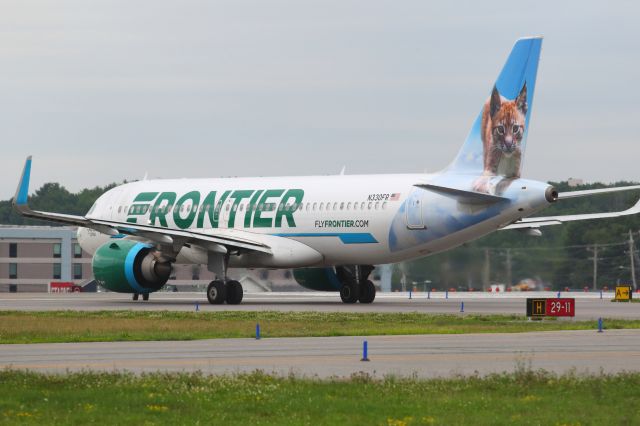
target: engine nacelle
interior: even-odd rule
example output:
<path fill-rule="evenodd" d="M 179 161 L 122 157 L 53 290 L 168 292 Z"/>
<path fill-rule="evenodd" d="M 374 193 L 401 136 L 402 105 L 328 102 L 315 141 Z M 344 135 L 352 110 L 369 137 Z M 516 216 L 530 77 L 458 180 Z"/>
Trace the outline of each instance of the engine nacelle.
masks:
<path fill-rule="evenodd" d="M 157 291 L 165 285 L 171 275 L 171 263 L 159 261 L 154 254 L 154 249 L 151 245 L 135 241 L 122 239 L 105 243 L 97 249 L 93 257 L 92 264 L 93 273 L 98 284 L 111 291 L 125 293 L 138 293 L 143 294 Z"/>
<path fill-rule="evenodd" d="M 308 289 L 319 291 L 340 291 L 342 285 L 336 273 L 335 269 L 331 267 L 325 268 L 306 268 L 294 269 L 293 272 L 294 277 L 297 283 Z"/>

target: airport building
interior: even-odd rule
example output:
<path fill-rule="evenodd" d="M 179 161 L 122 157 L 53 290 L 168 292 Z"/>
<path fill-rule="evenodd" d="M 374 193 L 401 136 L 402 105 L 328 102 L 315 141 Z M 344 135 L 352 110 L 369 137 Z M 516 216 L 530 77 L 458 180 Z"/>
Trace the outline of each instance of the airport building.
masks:
<path fill-rule="evenodd" d="M 67 282 L 82 286 L 92 281 L 91 256 L 82 250 L 76 239 L 76 229 L 71 227 L 25 226 L 0 226 L 0 292 L 22 292 L 47 291 L 51 282 Z"/>
<path fill-rule="evenodd" d="M 76 240 L 76 227 L 26 226 L 0 225 L 0 292 L 48 292 L 52 283 L 72 283 L 86 290 L 95 291 L 91 261 L 93 256 L 83 250 Z M 267 291 L 282 291 L 303 290 L 295 282 L 290 270 L 240 270 L 233 270 L 245 289 L 252 292 Z M 197 265 L 174 265 L 171 277 L 166 287 L 169 291 L 175 290 L 188 291 L 205 290 L 210 281 L 214 280 L 214 274 L 205 267 Z"/>

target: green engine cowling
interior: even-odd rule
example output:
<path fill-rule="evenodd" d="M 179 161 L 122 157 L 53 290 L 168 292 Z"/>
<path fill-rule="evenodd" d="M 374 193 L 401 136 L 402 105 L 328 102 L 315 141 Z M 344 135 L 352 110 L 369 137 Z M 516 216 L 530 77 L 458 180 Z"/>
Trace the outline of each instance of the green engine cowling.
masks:
<path fill-rule="evenodd" d="M 319 291 L 339 291 L 342 285 L 338 277 L 334 268 L 302 268 L 293 270 L 293 275 L 297 283 L 308 289 Z"/>
<path fill-rule="evenodd" d="M 154 255 L 154 246 L 136 241 L 122 239 L 108 242 L 98 248 L 93 256 L 92 265 L 94 276 L 98 284 L 111 291 L 125 293 L 136 293 L 143 294 L 157 291 L 165 285 L 171 275 L 171 262 L 160 262 Z"/>

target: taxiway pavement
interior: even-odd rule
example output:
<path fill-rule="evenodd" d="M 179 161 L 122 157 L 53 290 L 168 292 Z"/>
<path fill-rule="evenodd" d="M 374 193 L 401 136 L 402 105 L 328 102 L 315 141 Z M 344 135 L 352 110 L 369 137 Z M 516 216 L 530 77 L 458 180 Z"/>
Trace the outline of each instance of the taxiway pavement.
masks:
<path fill-rule="evenodd" d="M 43 310 L 76 310 L 80 311 L 113 310 L 155 310 L 188 311 L 196 310 L 196 303 L 200 311 L 236 310 L 241 311 L 292 311 L 355 312 L 416 312 L 450 314 L 525 314 L 526 304 L 525 297 L 554 297 L 558 294 L 550 292 L 511 294 L 461 293 L 449 293 L 448 299 L 443 292 L 431 294 L 429 299 L 427 293 L 414 293 L 410 300 L 408 293 L 378 293 L 373 304 L 343 304 L 337 293 L 246 293 L 240 305 L 209 305 L 204 294 L 180 292 L 174 293 L 160 292 L 151 294 L 150 301 L 132 301 L 130 295 L 113 293 L 86 293 L 64 294 L 28 293 L 0 293 L 0 310 L 38 311 Z M 602 318 L 640 319 L 640 303 L 619 303 L 611 302 L 612 294 L 605 294 L 601 300 L 598 293 L 562 293 L 561 297 L 576 297 L 576 318 L 581 320 Z M 460 313 L 461 302 L 464 302 L 464 313 Z"/>
<path fill-rule="evenodd" d="M 222 339 L 191 341 L 29 344 L 0 345 L 0 368 L 6 367 L 51 372 L 60 372 L 84 370 L 145 372 L 158 371 L 197 371 L 216 374 L 244 372 L 258 370 L 283 375 L 293 374 L 301 376 L 344 377 L 363 372 L 379 377 L 386 375 L 433 377 L 510 372 L 520 369 L 543 369 L 559 373 L 610 373 L 640 370 L 640 330 L 605 330 L 602 334 L 594 330 L 503 334 L 432 335 L 308 338 Z M 361 361 L 363 340 L 368 340 L 370 362 Z"/>

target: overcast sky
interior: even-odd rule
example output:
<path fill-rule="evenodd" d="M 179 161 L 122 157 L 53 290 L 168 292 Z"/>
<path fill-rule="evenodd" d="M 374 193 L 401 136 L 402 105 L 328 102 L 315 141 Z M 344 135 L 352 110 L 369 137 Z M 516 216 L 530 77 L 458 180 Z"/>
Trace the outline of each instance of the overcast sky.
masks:
<path fill-rule="evenodd" d="M 461 146 L 515 39 L 525 35 L 545 35 L 524 167 L 524 177 L 553 181 L 575 176 L 590 181 L 640 180 L 640 83 L 637 76 L 640 57 L 640 8 L 633 2 L 540 1 L 468 2 L 305 0 L 252 0 L 206 1 L 0 0 L 0 171 L 0 200 L 12 197 L 26 155 L 34 154 L 31 191 L 48 181 L 58 181 L 71 190 L 142 177 L 147 170 L 150 177 L 194 177 L 335 174 L 346 164 L 347 173 L 434 172 L 448 165 Z"/>

